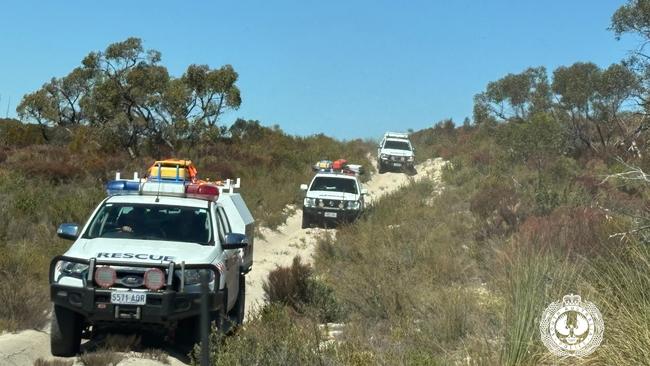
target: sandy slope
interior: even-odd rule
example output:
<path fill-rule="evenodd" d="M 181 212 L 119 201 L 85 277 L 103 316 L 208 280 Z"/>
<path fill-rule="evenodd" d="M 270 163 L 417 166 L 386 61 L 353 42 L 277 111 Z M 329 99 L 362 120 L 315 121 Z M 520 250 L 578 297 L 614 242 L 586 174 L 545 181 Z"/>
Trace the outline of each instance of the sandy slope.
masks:
<path fill-rule="evenodd" d="M 336 229 L 301 229 L 301 219 L 302 213 L 300 209 L 296 209 L 294 213 L 288 218 L 287 222 L 275 231 L 262 229 L 265 239 L 259 239 L 255 242 L 254 263 L 253 269 L 247 277 L 247 314 L 264 303 L 262 285 L 269 272 L 277 267 L 290 265 L 295 255 L 300 255 L 306 263 L 311 261 L 318 237 L 328 231 L 335 236 Z M 6 334 L 0 335 L 0 365 L 32 365 L 35 360 L 39 358 L 51 359 L 49 348 L 49 335 L 48 330 L 40 331 L 31 330 L 13 334 Z M 432 159 L 417 165 L 417 174 L 411 176 L 401 173 L 393 173 L 375 174 L 365 185 L 369 192 L 368 203 L 384 195 L 399 189 L 412 180 L 419 180 L 427 176 L 439 180 L 444 161 L 440 159 Z M 136 366 L 155 365 L 163 365 L 161 363 L 136 357 L 128 357 L 118 365 L 132 365 Z M 172 365 L 184 365 L 184 357 L 170 355 L 169 359 Z"/>
<path fill-rule="evenodd" d="M 289 217 L 285 225 L 279 227 L 277 231 L 263 230 L 264 239 L 255 241 L 254 264 L 253 269 L 248 276 L 247 285 L 247 312 L 264 303 L 262 285 L 269 272 L 279 266 L 289 266 L 296 255 L 300 255 L 304 261 L 310 262 L 318 237 L 328 231 L 332 236 L 336 234 L 336 229 L 301 229 L 302 210 L 297 209 L 293 215 Z M 417 174 L 411 176 L 401 173 L 393 173 L 375 174 L 365 185 L 369 192 L 368 202 L 370 203 L 383 195 L 394 191 L 402 187 L 412 179 L 419 180 L 428 176 L 438 181 L 444 163 L 443 159 L 432 159 L 416 166 Z"/>

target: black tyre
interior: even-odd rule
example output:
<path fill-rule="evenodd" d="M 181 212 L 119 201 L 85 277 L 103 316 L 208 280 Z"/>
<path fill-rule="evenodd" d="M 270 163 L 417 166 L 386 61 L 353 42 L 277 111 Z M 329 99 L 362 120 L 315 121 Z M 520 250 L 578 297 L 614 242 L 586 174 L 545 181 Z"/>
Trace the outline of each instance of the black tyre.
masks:
<path fill-rule="evenodd" d="M 301 224 L 302 229 L 305 229 L 310 227 L 310 221 L 308 216 L 303 211 L 302 220 L 302 226 Z"/>
<path fill-rule="evenodd" d="M 216 332 L 220 335 L 225 335 L 230 333 L 233 328 L 233 324 L 230 319 L 227 312 L 227 303 L 228 299 L 227 292 L 222 305 L 217 311 L 211 312 L 211 325 L 213 321 L 216 328 Z"/>
<path fill-rule="evenodd" d="M 200 344 L 202 335 L 202 325 L 204 320 L 201 315 L 196 315 L 179 321 L 175 333 L 175 342 L 176 344 L 189 352 L 195 344 Z M 231 326 L 231 323 L 226 312 L 227 292 L 227 288 L 226 290 L 224 302 L 218 310 L 209 312 L 207 321 L 208 323 L 208 335 L 212 330 L 212 326 L 216 326 L 216 332 L 220 334 L 226 334 Z"/>
<path fill-rule="evenodd" d="M 378 166 L 378 170 L 379 174 L 381 174 L 385 173 L 386 169 L 385 168 L 381 162 L 380 160 L 377 165 Z"/>
<path fill-rule="evenodd" d="M 240 327 L 243 323 L 245 315 L 245 299 L 246 279 L 244 274 L 240 274 L 239 279 L 239 289 L 236 302 L 232 309 L 228 313 L 228 317 L 230 321 L 234 327 Z"/>
<path fill-rule="evenodd" d="M 80 315 L 68 309 L 55 305 L 52 313 L 51 332 L 51 351 L 52 355 L 62 357 L 72 357 L 79 353 L 80 349 L 81 337 L 83 323 Z"/>

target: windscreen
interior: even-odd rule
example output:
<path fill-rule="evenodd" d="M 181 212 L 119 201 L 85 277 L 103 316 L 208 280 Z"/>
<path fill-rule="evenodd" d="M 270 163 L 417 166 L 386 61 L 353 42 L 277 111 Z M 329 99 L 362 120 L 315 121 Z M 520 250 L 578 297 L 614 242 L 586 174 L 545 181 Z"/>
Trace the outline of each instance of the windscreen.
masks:
<path fill-rule="evenodd" d="M 351 179 L 342 178 L 334 177 L 316 177 L 313 182 L 310 190 L 315 191 L 322 191 L 343 192 L 348 193 L 357 194 L 357 188 L 355 180 Z"/>
<path fill-rule="evenodd" d="M 410 151 L 411 149 L 409 144 L 407 141 L 391 140 L 386 140 L 384 146 L 385 149 L 390 149 L 405 150 Z"/>
<path fill-rule="evenodd" d="M 205 208 L 184 207 L 157 205 L 148 205 L 121 203 L 105 203 L 95 216 L 83 237 L 88 239 L 101 238 L 118 238 L 174 241 L 198 243 L 203 245 L 211 243 L 212 239 L 209 210 Z"/>

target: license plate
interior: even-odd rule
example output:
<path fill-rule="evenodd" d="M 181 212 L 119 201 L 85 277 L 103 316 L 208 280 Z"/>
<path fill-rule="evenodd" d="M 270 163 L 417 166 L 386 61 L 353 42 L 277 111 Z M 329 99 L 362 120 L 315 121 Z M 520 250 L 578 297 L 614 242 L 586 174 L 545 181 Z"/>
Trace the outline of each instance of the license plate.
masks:
<path fill-rule="evenodd" d="M 402 165 L 402 163 L 394 163 L 394 166 L 399 167 L 403 166 Z"/>
<path fill-rule="evenodd" d="M 336 218 L 337 217 L 337 213 L 335 212 L 325 212 L 324 215 L 324 217 L 332 218 Z"/>
<path fill-rule="evenodd" d="M 146 293 L 129 291 L 115 291 L 111 293 L 111 304 L 132 305 L 146 305 Z"/>

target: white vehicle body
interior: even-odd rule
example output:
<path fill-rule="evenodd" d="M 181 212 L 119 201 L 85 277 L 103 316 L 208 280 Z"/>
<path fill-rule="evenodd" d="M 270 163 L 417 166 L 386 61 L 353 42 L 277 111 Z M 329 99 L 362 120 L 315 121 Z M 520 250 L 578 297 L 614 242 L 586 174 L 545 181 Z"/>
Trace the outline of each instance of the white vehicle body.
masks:
<path fill-rule="evenodd" d="M 222 190 L 217 200 L 165 195 L 143 194 L 141 187 L 140 194 L 111 195 L 100 203 L 81 230 L 68 223 L 59 228 L 59 236 L 75 241 L 66 253 L 53 259 L 50 270 L 51 296 L 62 327 L 68 322 L 79 322 L 70 333 L 62 336 L 77 338 L 82 330 L 89 326 L 116 323 L 130 326 L 153 325 L 169 328 L 180 328 L 182 321 L 199 318 L 201 291 L 201 274 L 206 272 L 208 280 L 210 311 L 225 319 L 232 314 L 232 325 L 239 325 L 243 320 L 245 275 L 252 267 L 254 221 L 241 196 L 230 188 Z M 53 331 L 52 352 L 56 355 L 70 355 L 79 351 L 78 340 L 72 342 L 55 338 Z M 130 218 L 134 223 L 136 210 L 140 214 L 139 228 L 153 230 L 147 233 L 138 231 L 119 220 Z M 159 288 L 152 287 L 150 279 L 162 274 L 164 282 Z M 113 278 L 99 278 L 106 272 Z M 193 327 L 189 322 L 186 327 Z"/>
<path fill-rule="evenodd" d="M 378 146 L 377 157 L 377 165 L 380 173 L 390 168 L 407 168 L 412 169 L 414 165 L 414 149 L 406 133 L 387 132 L 382 139 Z"/>
<path fill-rule="evenodd" d="M 352 221 L 358 217 L 365 209 L 365 201 L 364 197 L 367 193 L 360 182 L 356 175 L 327 171 L 316 173 L 309 185 L 301 184 L 301 189 L 306 192 L 303 202 L 303 228 L 309 227 L 313 223 L 324 223 L 330 221 Z"/>

